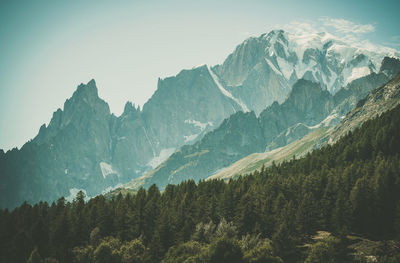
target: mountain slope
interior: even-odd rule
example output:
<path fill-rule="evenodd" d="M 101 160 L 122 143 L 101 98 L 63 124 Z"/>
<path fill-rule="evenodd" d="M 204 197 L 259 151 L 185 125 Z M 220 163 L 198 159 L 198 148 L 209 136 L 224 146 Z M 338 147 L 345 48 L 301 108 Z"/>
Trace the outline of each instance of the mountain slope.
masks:
<path fill-rule="evenodd" d="M 175 77 L 167 78 L 163 80 L 159 80 L 158 87 L 155 93 L 143 107 L 143 117 L 155 139 L 154 147 L 159 151 L 163 148 L 177 147 L 193 140 L 216 125 L 219 125 L 223 119 L 239 110 L 244 110 L 238 102 L 225 94 L 220 90 L 219 83 L 213 78 L 212 73 L 206 65 L 190 70 L 184 70 Z"/>
<path fill-rule="evenodd" d="M 282 104 L 275 103 L 266 109 L 261 113 L 259 118 L 266 144 L 267 145 L 271 143 L 273 139 L 283 131 L 294 125 L 301 123 L 311 126 L 317 125 L 319 123 L 327 117 L 334 107 L 333 98 L 331 94 L 327 91 L 322 89 L 320 85 L 306 80 L 301 79 L 295 83 L 288 99 Z"/>
<path fill-rule="evenodd" d="M 341 123 L 337 126 L 329 137 L 329 143 L 334 143 L 341 137 L 358 127 L 365 121 L 383 113 L 397 106 L 400 102 L 400 72 L 394 78 L 385 85 L 381 87 L 377 88 L 372 91 L 362 100 L 358 104 L 356 108 L 351 111 Z"/>
<path fill-rule="evenodd" d="M 284 161 L 302 157 L 313 150 L 316 144 L 318 144 L 326 135 L 328 129 L 324 127 L 323 128 L 319 128 L 309 133 L 303 137 L 283 147 L 277 148 L 273 150 L 260 153 L 254 153 L 241 159 L 229 166 L 220 170 L 213 175 L 207 178 L 207 180 L 214 179 L 225 179 L 235 178 L 236 176 L 249 174 L 264 167 L 269 167 L 274 163 L 278 164 Z"/>
<path fill-rule="evenodd" d="M 225 177 L 226 171 L 236 170 L 229 165 L 251 153 L 259 153 L 232 165 L 240 168 L 240 171 L 252 171 L 261 167 L 263 163 L 270 164 L 272 160 L 279 161 L 290 159 L 293 155 L 302 156 L 316 147 L 321 145 L 321 140 L 331 133 L 323 127 L 332 127 L 342 120 L 345 114 L 356 105 L 357 101 L 367 94 L 373 89 L 388 81 L 400 63 L 398 59 L 385 58 L 381 68 L 391 60 L 392 74 L 385 74 L 382 69 L 378 74 L 374 73 L 353 81 L 343 88 L 333 96 L 327 91 L 322 89 L 318 84 L 302 79 L 296 82 L 289 96 L 284 103 L 280 104 L 276 102 L 264 110 L 260 115 L 256 124 L 253 117 L 244 118 L 241 123 L 233 121 L 239 116 L 233 115 L 223 123 L 236 123 L 237 125 L 228 127 L 222 125 L 193 145 L 184 147 L 171 156 L 167 161 L 155 169 L 125 186 L 129 188 L 136 188 L 140 186 L 148 186 L 155 183 L 162 187 L 169 183 L 176 183 L 188 179 L 203 179 L 214 174 Z M 251 136 L 256 139 L 252 141 L 247 140 L 246 149 L 242 149 L 244 136 Z M 279 147 L 281 152 L 267 153 Z M 261 129 L 261 136 L 251 131 Z M 315 130 L 309 137 L 302 137 Z M 205 143 L 210 140 L 214 143 Z M 268 163 L 263 159 L 268 159 Z"/>
<path fill-rule="evenodd" d="M 246 113 L 238 112 L 223 122 L 219 128 L 207 134 L 198 142 L 193 145 L 188 145 L 183 147 L 169 158 L 167 162 L 160 165 L 149 184 L 156 183 L 160 186 L 164 186 L 169 183 L 177 183 L 186 179 L 189 174 L 192 179 L 198 180 L 204 178 L 204 173 L 211 173 L 220 167 L 221 163 L 227 165 L 241 157 L 249 154 L 255 151 L 261 151 L 263 148 L 263 137 L 254 112 Z"/>
<path fill-rule="evenodd" d="M 269 167 L 273 161 L 278 163 L 286 160 L 290 160 L 293 156 L 300 157 L 314 149 L 326 145 L 328 141 L 331 145 L 349 132 L 361 126 L 365 121 L 369 120 L 382 113 L 394 109 L 400 102 L 400 72 L 399 74 L 386 84 L 373 90 L 362 100 L 358 104 L 338 125 L 329 129 L 318 129 L 312 132 L 300 139 L 292 143 L 280 148 L 262 153 L 255 153 L 244 158 L 227 167 L 208 178 L 211 179 L 228 179 L 241 174 L 247 174 L 261 169 L 262 166 Z M 385 136 L 380 133 L 379 136 Z"/>
<path fill-rule="evenodd" d="M 275 137 L 293 125 L 300 123 L 304 123 L 307 125 L 314 125 L 324 120 L 325 118 L 333 108 L 333 96 L 327 91 L 322 89 L 318 84 L 305 80 L 299 80 L 294 86 L 287 100 L 282 104 L 275 103 L 263 111 L 257 119 L 255 112 L 245 113 L 239 112 L 229 117 L 215 130 L 206 134 L 201 140 L 192 145 L 188 145 L 175 152 L 169 159 L 154 170 L 140 178 L 126 185 L 128 187 L 136 187 L 140 185 L 148 186 L 155 183 L 162 188 L 169 183 L 177 183 L 186 179 L 193 179 L 198 180 L 206 178 L 216 172 L 220 169 L 229 165 L 243 157 L 252 153 L 265 151 L 266 146 L 270 144 Z"/>

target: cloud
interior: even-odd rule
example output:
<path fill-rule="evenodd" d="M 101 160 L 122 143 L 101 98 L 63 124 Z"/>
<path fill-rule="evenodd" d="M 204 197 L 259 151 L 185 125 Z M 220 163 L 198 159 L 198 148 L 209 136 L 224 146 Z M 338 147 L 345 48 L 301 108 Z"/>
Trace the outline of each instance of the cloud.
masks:
<path fill-rule="evenodd" d="M 279 25 L 275 25 L 275 28 L 281 28 L 286 31 L 297 34 L 301 35 L 304 34 L 313 34 L 318 33 L 323 31 L 318 26 L 315 22 L 304 20 L 302 21 L 292 21 L 291 23 L 281 26 Z"/>
<path fill-rule="evenodd" d="M 301 36 L 314 35 L 323 32 L 327 33 L 331 39 L 335 39 L 355 47 L 370 51 L 381 53 L 395 54 L 399 57 L 399 52 L 395 49 L 400 46 L 395 44 L 400 42 L 400 36 L 395 36 L 391 38 L 390 43 L 380 43 L 382 44 L 373 43 L 368 39 L 366 37 L 368 33 L 375 31 L 375 26 L 371 24 L 358 24 L 348 20 L 337 18 L 324 17 L 317 20 L 307 20 L 293 21 L 290 23 L 283 25 L 275 25 L 274 28 L 279 29 L 280 28 L 290 33 Z"/>
<path fill-rule="evenodd" d="M 338 32 L 342 33 L 363 34 L 370 33 L 375 31 L 375 26 L 371 24 L 358 24 L 348 20 L 344 19 L 338 19 L 325 17 L 320 19 L 324 26 L 331 27 L 332 27 Z"/>

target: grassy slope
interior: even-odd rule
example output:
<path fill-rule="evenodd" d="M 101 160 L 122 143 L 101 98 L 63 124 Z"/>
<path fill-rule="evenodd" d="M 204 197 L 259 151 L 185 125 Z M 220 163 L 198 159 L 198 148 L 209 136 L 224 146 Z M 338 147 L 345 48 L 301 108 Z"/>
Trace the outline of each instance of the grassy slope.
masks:
<path fill-rule="evenodd" d="M 283 147 L 275 149 L 271 151 L 260 153 L 255 153 L 248 156 L 221 170 L 217 173 L 206 179 L 227 179 L 232 178 L 238 175 L 245 175 L 260 169 L 263 165 L 266 167 L 271 166 L 273 161 L 277 164 L 290 159 L 294 156 L 298 158 L 303 156 L 312 150 L 314 146 L 320 142 L 322 138 L 326 136 L 328 132 L 328 128 L 320 128 L 313 131 L 302 138 L 291 143 Z"/>

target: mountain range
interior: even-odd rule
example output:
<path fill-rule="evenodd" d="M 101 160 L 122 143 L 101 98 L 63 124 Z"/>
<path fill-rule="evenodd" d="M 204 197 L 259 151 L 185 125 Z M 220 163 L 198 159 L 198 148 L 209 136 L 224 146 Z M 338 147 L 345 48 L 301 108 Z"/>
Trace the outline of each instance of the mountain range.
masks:
<path fill-rule="evenodd" d="M 284 146 L 302 137 L 317 127 L 329 127 L 335 124 L 373 89 L 384 84 L 399 71 L 399 60 L 385 56 L 400 57 L 398 53 L 387 50 L 379 52 L 353 47 L 327 33 L 297 36 L 277 29 L 267 34 L 247 39 L 234 50 L 222 64 L 212 67 L 205 65 L 182 71 L 175 76 L 159 80 L 156 91 L 141 109 L 130 102 L 126 103 L 123 113 L 119 117 L 112 114 L 107 103 L 99 97 L 95 80 L 80 85 L 71 97 L 64 103 L 64 107 L 55 111 L 49 124 L 41 126 L 38 135 L 19 149 L 13 149 L 5 153 L 0 150 L 0 207 L 15 207 L 23 202 L 52 201 L 61 196 L 72 196 L 81 188 L 90 197 L 136 179 L 133 184 L 142 185 L 176 183 L 189 178 L 204 179 L 247 155 Z"/>
<path fill-rule="evenodd" d="M 273 162 L 278 163 L 303 156 L 316 148 L 322 147 L 328 144 L 332 145 L 344 136 L 353 131 L 367 121 L 381 115 L 385 112 L 394 109 L 400 102 L 400 69 L 395 76 L 389 74 L 389 77 L 393 77 L 389 82 L 370 91 L 367 96 L 361 99 L 353 109 L 336 125 L 329 128 L 318 126 L 305 136 L 298 140 L 292 142 L 283 147 L 278 148 L 271 151 L 267 151 L 260 153 L 255 153 L 247 156 L 241 159 L 229 166 L 215 173 L 206 179 L 229 179 L 239 175 L 249 174 L 257 170 L 261 170 L 263 166 L 266 167 L 271 166 Z M 383 139 L 387 134 L 379 134 Z M 384 62 L 390 60 L 385 58 Z"/>
<path fill-rule="evenodd" d="M 342 120 L 349 109 L 355 107 L 357 102 L 374 88 L 379 87 L 388 81 L 399 72 L 384 73 L 385 64 L 391 61 L 396 65 L 400 65 L 400 60 L 385 58 L 382 64 L 381 71 L 377 74 L 373 73 L 350 83 L 333 95 L 318 84 L 308 80 L 300 79 L 294 85 L 287 99 L 281 104 L 275 102 L 264 110 L 257 118 L 254 112 L 247 113 L 239 112 L 224 120 L 220 127 L 208 133 L 199 141 L 192 145 L 184 146 L 158 167 L 136 180 L 126 185 L 126 187 L 136 188 L 140 186 L 148 187 L 153 184 L 163 187 L 170 183 L 175 184 L 189 178 L 197 180 L 204 179 L 219 173 L 224 168 L 229 166 L 242 158 L 254 153 L 267 152 L 286 145 L 303 137 L 312 131 L 325 127 L 328 134 L 328 128 L 333 127 Z M 391 109 L 393 105 L 388 105 L 386 101 L 381 106 L 378 102 L 374 104 L 378 110 L 373 111 L 368 110 L 369 114 L 362 117 L 356 116 L 359 123 L 368 119 L 377 111 L 382 112 Z M 341 137 L 346 133 L 337 134 L 337 132 L 331 135 Z M 393 104 L 399 101 L 395 96 Z M 392 81 L 396 84 L 396 77 Z"/>

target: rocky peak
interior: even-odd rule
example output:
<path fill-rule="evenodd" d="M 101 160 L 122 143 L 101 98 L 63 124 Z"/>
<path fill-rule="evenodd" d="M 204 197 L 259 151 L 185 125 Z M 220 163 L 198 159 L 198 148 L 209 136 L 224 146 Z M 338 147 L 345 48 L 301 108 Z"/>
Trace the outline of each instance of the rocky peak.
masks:
<path fill-rule="evenodd" d="M 381 65 L 380 72 L 385 74 L 386 75 L 391 78 L 395 76 L 399 71 L 400 73 L 400 60 L 396 58 L 390 57 L 385 57 L 382 62 Z"/>
<path fill-rule="evenodd" d="M 254 120 L 256 123 L 257 118 L 254 112 L 255 111 L 245 112 L 239 111 L 234 114 L 233 114 L 228 118 L 224 120 L 222 125 L 220 126 L 223 127 L 223 126 L 230 127 L 226 129 L 228 129 L 241 127 L 242 126 L 238 124 L 243 124 L 249 121 L 249 119 Z"/>
<path fill-rule="evenodd" d="M 126 103 L 124 107 L 124 111 L 123 114 L 127 114 L 131 112 L 135 112 L 140 111 L 140 105 L 137 109 L 135 105 L 135 104 L 129 101 L 127 102 Z"/>
<path fill-rule="evenodd" d="M 327 90 L 322 88 L 320 84 L 307 80 L 301 79 L 295 83 L 286 101 L 282 104 L 282 108 L 291 113 L 284 118 L 290 119 L 290 116 L 297 116 L 297 122 L 303 122 L 308 125 L 316 125 L 321 121 L 330 113 L 334 106 L 334 102 L 333 97 Z"/>
<path fill-rule="evenodd" d="M 208 74 L 208 70 L 206 64 L 190 69 L 185 69 L 180 71 L 176 76 L 168 77 L 164 79 L 159 78 L 158 81 L 157 85 L 157 89 L 155 93 L 150 99 L 151 100 L 153 99 L 154 95 L 158 95 L 158 93 L 166 92 L 170 92 L 169 91 L 164 89 L 170 89 L 173 87 L 185 84 L 187 84 L 183 82 L 189 81 L 192 82 L 201 77 L 205 76 L 205 74 Z M 147 107 L 148 101 L 144 106 L 143 111 Z M 189 85 L 185 88 L 189 88 L 193 86 L 195 85 Z"/>
<path fill-rule="evenodd" d="M 45 143 L 58 134 L 58 132 L 73 122 L 78 127 L 85 125 L 92 121 L 103 121 L 107 122 L 109 117 L 111 116 L 108 104 L 99 97 L 95 81 L 93 79 L 86 84 L 80 84 L 73 94 L 71 98 L 67 99 L 64 105 L 64 110 L 58 109 L 54 112 L 51 120 L 48 126 L 44 124 L 41 127 L 38 134 L 33 141 L 38 144 Z"/>
<path fill-rule="evenodd" d="M 126 120 L 124 119 L 128 118 L 132 120 L 138 118 L 141 114 L 140 106 L 139 106 L 136 108 L 135 104 L 129 101 L 125 103 L 124 110 L 120 117 L 121 120 Z"/>
<path fill-rule="evenodd" d="M 323 91 L 319 83 L 311 82 L 313 81 L 303 79 L 299 79 L 293 86 L 292 90 L 289 95 L 289 99 L 290 97 L 294 97 L 301 93 L 319 93 Z"/>
<path fill-rule="evenodd" d="M 331 94 L 327 91 L 322 89 L 320 84 L 308 80 L 300 79 L 293 85 L 293 89 L 290 93 L 287 101 L 297 108 L 303 110 L 308 107 L 313 107 L 313 104 L 320 103 L 327 99 L 331 97 Z"/>
<path fill-rule="evenodd" d="M 287 44 L 287 39 L 286 34 L 284 30 L 273 30 L 266 34 L 264 34 L 260 37 L 266 38 L 265 39 L 270 41 L 273 40 L 278 40 L 282 41 Z"/>
<path fill-rule="evenodd" d="M 89 81 L 86 85 L 82 83 L 78 86 L 77 90 L 74 92 L 72 98 L 71 96 L 71 100 L 82 100 L 90 104 L 94 102 L 99 99 L 98 92 L 94 78 L 93 80 Z"/>
<path fill-rule="evenodd" d="M 242 85 L 247 78 L 250 72 L 259 62 L 263 60 L 267 42 L 262 35 L 261 37 L 251 37 L 247 39 L 242 43 L 235 48 L 234 52 L 229 55 L 222 65 L 216 66 L 215 70 L 218 76 L 223 79 L 227 86 L 238 86 Z"/>
<path fill-rule="evenodd" d="M 110 114 L 109 105 L 99 97 L 95 81 L 93 79 L 86 84 L 80 84 L 77 89 L 73 94 L 71 98 L 67 100 L 64 105 L 64 113 L 68 114 L 70 111 L 74 112 L 77 110 L 83 109 L 91 108 L 96 112 L 101 112 L 105 113 Z"/>

